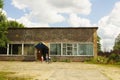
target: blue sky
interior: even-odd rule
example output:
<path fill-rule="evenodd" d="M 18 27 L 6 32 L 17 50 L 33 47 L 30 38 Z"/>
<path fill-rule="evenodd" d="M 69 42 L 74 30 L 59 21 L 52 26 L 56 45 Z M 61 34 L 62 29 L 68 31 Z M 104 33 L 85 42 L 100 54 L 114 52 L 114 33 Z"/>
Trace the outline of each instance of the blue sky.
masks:
<path fill-rule="evenodd" d="M 102 17 L 110 13 L 110 12 L 113 8 L 115 3 L 119 1 L 120 0 L 90 0 L 90 1 L 92 4 L 92 10 L 90 14 L 90 15 L 85 16 L 87 15 L 80 15 L 83 17 L 89 18 L 90 19 L 92 23 L 97 23 L 100 19 Z M 24 12 L 23 10 L 19 10 L 19 9 L 12 5 L 12 0 L 4 0 L 4 9 L 7 13 L 7 16 L 10 17 L 15 18 L 13 19 L 18 19 L 26 13 L 29 13 L 29 10 Z M 59 25 L 61 25 L 60 23 Z"/>
<path fill-rule="evenodd" d="M 6 13 L 9 20 L 16 20 L 21 23 L 25 24 L 26 27 L 66 27 L 91 27 L 96 26 L 100 29 L 98 29 L 98 34 L 101 38 L 102 49 L 104 50 L 108 49 L 107 50 L 113 49 L 112 48 L 114 44 L 114 41 L 116 37 L 119 33 L 120 29 L 120 18 L 119 20 L 120 14 L 120 0 L 70 0 L 72 1 L 68 0 L 4 0 L 4 10 Z"/>

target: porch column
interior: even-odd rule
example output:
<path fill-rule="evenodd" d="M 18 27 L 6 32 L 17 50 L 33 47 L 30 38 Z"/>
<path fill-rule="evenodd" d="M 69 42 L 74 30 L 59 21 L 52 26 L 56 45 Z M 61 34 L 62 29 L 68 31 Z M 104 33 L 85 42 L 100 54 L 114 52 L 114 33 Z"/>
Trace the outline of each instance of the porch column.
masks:
<path fill-rule="evenodd" d="M 9 55 L 9 42 L 7 45 L 7 55 Z"/>
<path fill-rule="evenodd" d="M 24 43 L 22 43 L 22 55 L 24 55 Z"/>

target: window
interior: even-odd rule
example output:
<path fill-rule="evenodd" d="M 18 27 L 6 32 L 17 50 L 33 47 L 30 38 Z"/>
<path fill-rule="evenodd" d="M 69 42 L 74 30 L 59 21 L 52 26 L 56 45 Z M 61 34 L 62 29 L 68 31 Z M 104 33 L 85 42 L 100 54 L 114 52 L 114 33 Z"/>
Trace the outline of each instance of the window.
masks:
<path fill-rule="evenodd" d="M 79 44 L 78 47 L 78 55 L 93 55 L 93 45 L 91 44 Z"/>
<path fill-rule="evenodd" d="M 6 55 L 7 53 L 7 47 L 0 47 L 0 56 L 2 54 Z"/>
<path fill-rule="evenodd" d="M 34 45 L 32 44 L 24 44 L 24 55 L 34 55 Z"/>
<path fill-rule="evenodd" d="M 63 43 L 63 55 L 77 55 L 77 44 L 65 43 Z"/>
<path fill-rule="evenodd" d="M 53 55 L 60 55 L 67 56 L 65 55 L 70 56 L 74 56 L 87 55 L 93 55 L 93 44 L 91 43 L 56 43 L 58 44 L 53 43 L 55 44 L 50 44 L 50 54 Z"/>
<path fill-rule="evenodd" d="M 77 44 L 73 44 L 73 55 L 77 55 L 77 49 L 78 51 L 77 47 Z"/>
<path fill-rule="evenodd" d="M 22 51 L 22 44 L 10 44 L 9 47 L 9 54 L 14 55 L 21 55 Z"/>
<path fill-rule="evenodd" d="M 61 55 L 61 44 L 50 44 L 50 54 L 53 55 Z"/>

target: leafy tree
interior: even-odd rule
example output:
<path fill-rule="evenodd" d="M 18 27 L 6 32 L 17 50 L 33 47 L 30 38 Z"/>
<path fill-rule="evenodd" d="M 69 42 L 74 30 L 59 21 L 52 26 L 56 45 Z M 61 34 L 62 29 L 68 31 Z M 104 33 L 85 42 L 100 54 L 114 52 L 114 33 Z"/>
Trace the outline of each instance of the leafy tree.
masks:
<path fill-rule="evenodd" d="M 8 29 L 7 24 L 7 20 L 5 15 L 1 12 L 0 13 L 0 46 L 1 46 L 5 47 L 6 43 L 8 40 L 6 36 L 7 32 L 7 27 Z"/>
<path fill-rule="evenodd" d="M 7 19 L 6 16 L 1 12 L 3 11 L 0 11 L 0 22 L 4 22 L 8 20 Z"/>
<path fill-rule="evenodd" d="M 101 46 L 100 41 L 101 39 L 98 35 L 97 37 L 97 51 L 100 52 L 101 52 Z"/>
<path fill-rule="evenodd" d="M 113 49 L 116 50 L 120 50 L 120 34 L 116 37 L 115 42 Z"/>
<path fill-rule="evenodd" d="M 8 27 L 11 28 L 24 28 L 24 25 L 20 23 L 16 22 L 18 21 L 14 21 L 10 20 L 12 21 L 8 21 Z"/>
<path fill-rule="evenodd" d="M 24 25 L 19 23 L 16 21 L 8 21 L 6 17 L 2 11 L 3 6 L 4 4 L 3 5 L 3 0 L 0 0 L 0 47 L 5 47 L 7 42 L 8 42 L 8 39 L 6 35 L 7 35 L 8 28 L 16 28 L 14 27 L 19 28 L 24 27 Z"/>
<path fill-rule="evenodd" d="M 3 0 L 0 0 L 0 8 L 3 8 L 4 2 L 3 4 Z"/>

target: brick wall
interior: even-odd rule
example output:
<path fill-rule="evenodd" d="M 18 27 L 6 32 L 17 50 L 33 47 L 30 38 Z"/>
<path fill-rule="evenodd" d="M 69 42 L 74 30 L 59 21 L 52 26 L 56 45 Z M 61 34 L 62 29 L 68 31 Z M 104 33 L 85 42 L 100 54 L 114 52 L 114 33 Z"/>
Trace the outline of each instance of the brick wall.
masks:
<path fill-rule="evenodd" d="M 35 56 L 23 56 L 19 55 L 21 56 L 16 55 L 12 56 L 14 55 L 10 56 L 9 54 L 9 56 L 5 55 L 0 55 L 0 61 L 35 61 Z"/>
<path fill-rule="evenodd" d="M 27 28 L 23 29 L 25 28 L 20 29 L 16 28 L 14 29 L 9 29 L 8 33 L 8 37 L 10 41 L 22 41 L 26 42 L 30 41 L 28 42 L 34 41 L 32 42 L 37 41 L 52 42 L 69 42 L 67 41 L 72 42 L 93 42 L 93 38 L 94 30 L 91 28 L 86 29 L 88 28 L 36 28 L 38 29 L 34 28 Z"/>

